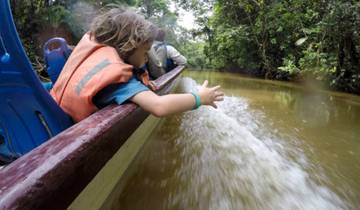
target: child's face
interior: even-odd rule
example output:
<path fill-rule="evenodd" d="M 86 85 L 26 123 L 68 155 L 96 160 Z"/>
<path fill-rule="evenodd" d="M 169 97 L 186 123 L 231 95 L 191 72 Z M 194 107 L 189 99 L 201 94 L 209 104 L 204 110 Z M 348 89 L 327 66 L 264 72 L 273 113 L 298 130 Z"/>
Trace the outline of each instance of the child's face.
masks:
<path fill-rule="evenodd" d="M 146 42 L 134 50 L 133 54 L 132 54 L 128 57 L 127 62 L 132 65 L 136 68 L 139 68 L 145 65 L 145 64 L 148 60 L 147 52 L 150 50 L 152 43 L 153 42 Z"/>

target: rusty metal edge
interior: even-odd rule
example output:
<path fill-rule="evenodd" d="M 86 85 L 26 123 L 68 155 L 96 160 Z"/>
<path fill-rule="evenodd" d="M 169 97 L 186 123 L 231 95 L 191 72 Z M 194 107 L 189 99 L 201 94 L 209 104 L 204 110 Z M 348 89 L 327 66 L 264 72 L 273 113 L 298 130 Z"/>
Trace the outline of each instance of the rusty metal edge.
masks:
<path fill-rule="evenodd" d="M 4 168 L 0 172 L 0 209 L 10 210 L 15 209 L 65 209 L 83 189 L 106 163 L 115 153 L 138 126 L 144 121 L 149 114 L 133 103 L 121 105 L 110 105 L 99 111 L 82 121 L 67 129 Z M 168 90 L 167 86 L 171 85 L 172 81 L 183 71 L 184 67 L 180 66 L 156 80 L 155 83 L 159 90 L 158 94 L 166 94 Z"/>

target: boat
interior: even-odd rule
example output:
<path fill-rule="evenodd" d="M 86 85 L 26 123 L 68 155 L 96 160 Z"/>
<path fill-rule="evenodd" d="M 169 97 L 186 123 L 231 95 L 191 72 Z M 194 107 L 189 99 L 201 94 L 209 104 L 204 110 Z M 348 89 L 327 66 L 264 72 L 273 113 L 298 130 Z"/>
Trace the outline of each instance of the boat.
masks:
<path fill-rule="evenodd" d="M 4 143 L 10 134 L 16 138 L 22 132 L 26 133 L 18 141 L 20 153 L 10 154 L 8 158 L 14 158 L 11 163 L 0 169 L 0 210 L 25 209 L 98 209 L 110 209 L 112 204 L 111 199 L 116 191 L 116 187 L 126 179 L 127 169 L 143 146 L 147 137 L 160 121 L 133 103 L 121 105 L 110 105 L 98 111 L 87 118 L 73 125 L 52 99 L 34 72 L 22 47 L 13 22 L 8 0 L 2 0 L 0 4 L 0 36 L 1 40 L 0 51 L 0 96 L 3 98 L 0 103 L 0 108 L 8 108 L 9 112 L 15 115 L 17 120 L 14 124 L 16 131 L 12 133 L 8 132 L 4 122 L 8 122 L 13 116 L 3 110 L 0 114 L 0 149 L 6 152 L 10 146 Z M 154 81 L 160 95 L 169 93 L 174 89 L 177 79 L 185 67 L 179 66 Z M 26 115 L 28 111 L 21 108 L 28 106 L 38 108 L 30 117 Z M 22 149 L 22 141 L 32 142 Z M 31 135 L 31 141 L 25 135 Z M 6 97 L 11 93 L 12 97 Z M 33 145 L 38 145 L 33 149 Z"/>

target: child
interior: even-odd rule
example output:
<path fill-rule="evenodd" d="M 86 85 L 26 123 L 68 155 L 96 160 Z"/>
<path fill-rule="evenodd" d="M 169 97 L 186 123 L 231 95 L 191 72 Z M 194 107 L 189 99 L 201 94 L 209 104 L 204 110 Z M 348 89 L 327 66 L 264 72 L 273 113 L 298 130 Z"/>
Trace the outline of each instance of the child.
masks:
<path fill-rule="evenodd" d="M 75 48 L 65 65 L 51 92 L 52 96 L 63 109 L 67 113 L 72 117 L 75 122 L 81 121 L 99 109 L 111 103 L 121 104 L 128 100 L 137 104 L 145 110 L 158 117 L 161 117 L 193 109 L 201 105 L 210 105 L 216 108 L 215 101 L 219 101 L 223 100 L 223 94 L 218 86 L 211 88 L 207 88 L 207 81 L 204 82 L 198 93 L 174 94 L 159 96 L 153 92 L 146 86 L 138 80 L 133 75 L 133 70 L 142 67 L 147 61 L 147 53 L 151 46 L 156 34 L 155 27 L 141 16 L 131 11 L 127 11 L 120 8 L 114 8 L 95 18 L 92 24 L 90 32 L 86 33 Z"/>

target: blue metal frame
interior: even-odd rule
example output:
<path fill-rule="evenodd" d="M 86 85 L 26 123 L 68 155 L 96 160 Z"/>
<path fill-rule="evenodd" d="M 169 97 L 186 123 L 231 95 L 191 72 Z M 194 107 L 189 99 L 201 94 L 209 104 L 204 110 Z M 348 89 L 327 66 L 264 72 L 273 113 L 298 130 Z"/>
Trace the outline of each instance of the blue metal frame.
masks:
<path fill-rule="evenodd" d="M 8 0 L 1 0 L 0 3 L 0 161 L 5 162 L 9 162 L 26 153 L 58 133 L 72 125 L 70 117 L 65 114 L 52 98 L 49 93 L 45 90 L 33 69 L 23 49 L 14 24 Z"/>

